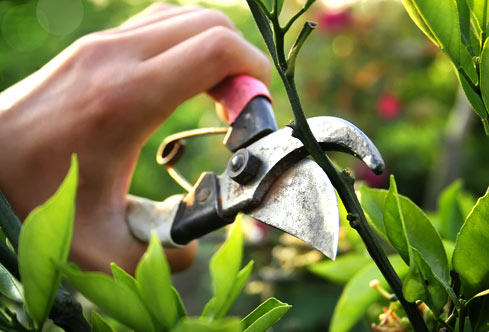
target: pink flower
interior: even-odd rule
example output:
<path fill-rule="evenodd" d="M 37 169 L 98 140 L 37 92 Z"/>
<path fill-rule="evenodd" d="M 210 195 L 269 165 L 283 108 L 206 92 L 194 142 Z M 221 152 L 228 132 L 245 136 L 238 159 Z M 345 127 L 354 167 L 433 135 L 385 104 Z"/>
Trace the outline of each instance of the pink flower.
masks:
<path fill-rule="evenodd" d="M 319 22 L 319 26 L 325 30 L 331 32 L 338 32 L 350 26 L 352 22 L 351 14 L 349 9 L 325 9 L 320 15 L 318 20 Z"/>
<path fill-rule="evenodd" d="M 377 188 L 381 188 L 385 187 L 389 179 L 388 172 L 386 169 L 381 175 L 377 175 L 370 170 L 364 163 L 359 161 L 355 164 L 354 169 L 355 177 L 360 180 L 364 181 L 366 185 L 370 187 Z"/>
<path fill-rule="evenodd" d="M 391 119 L 396 117 L 399 113 L 401 106 L 401 102 L 397 96 L 393 94 L 389 93 L 384 93 L 378 97 L 377 106 L 378 113 L 382 118 L 387 119 Z"/>

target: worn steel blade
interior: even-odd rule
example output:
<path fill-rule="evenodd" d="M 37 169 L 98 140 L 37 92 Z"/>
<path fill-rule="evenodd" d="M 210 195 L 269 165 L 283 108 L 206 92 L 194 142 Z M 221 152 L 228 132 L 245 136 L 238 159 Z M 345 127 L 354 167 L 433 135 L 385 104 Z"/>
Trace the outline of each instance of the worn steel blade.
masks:
<path fill-rule="evenodd" d="M 324 171 L 314 162 L 308 159 L 303 159 L 288 169 L 275 181 L 259 206 L 247 214 L 258 220 L 288 233 L 306 242 L 321 252 L 326 256 L 334 260 L 337 252 L 339 232 L 339 213 L 336 194 L 333 186 Z"/>

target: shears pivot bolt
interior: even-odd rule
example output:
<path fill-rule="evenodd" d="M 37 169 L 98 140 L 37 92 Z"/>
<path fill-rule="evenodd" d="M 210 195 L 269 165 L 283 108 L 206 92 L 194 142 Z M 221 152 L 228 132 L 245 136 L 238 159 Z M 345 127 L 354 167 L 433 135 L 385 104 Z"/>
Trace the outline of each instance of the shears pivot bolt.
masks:
<path fill-rule="evenodd" d="M 244 184 L 248 182 L 253 179 L 256 175 L 259 169 L 261 163 L 259 159 L 251 154 L 247 149 L 243 148 L 235 152 L 229 161 L 227 170 L 229 177 L 240 184 Z"/>

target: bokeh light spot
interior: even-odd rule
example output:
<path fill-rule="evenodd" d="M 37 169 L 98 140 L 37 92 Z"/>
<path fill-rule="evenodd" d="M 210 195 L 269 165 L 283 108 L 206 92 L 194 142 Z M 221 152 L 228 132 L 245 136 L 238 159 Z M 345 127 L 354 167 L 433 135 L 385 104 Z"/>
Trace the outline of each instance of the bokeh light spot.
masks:
<path fill-rule="evenodd" d="M 336 37 L 335 37 L 332 43 L 332 48 L 334 53 L 339 57 L 347 57 L 351 55 L 353 51 L 354 47 L 354 42 L 351 37 L 347 36 L 341 35 Z"/>
<path fill-rule="evenodd" d="M 42 46 L 48 35 L 40 26 L 34 14 L 35 12 L 35 7 L 31 4 L 26 4 L 24 5 L 18 5 L 11 8 L 6 11 L 1 22 L 1 32 L 2 36 L 9 46 L 18 51 L 32 51 Z"/>
<path fill-rule="evenodd" d="M 37 7 L 37 17 L 42 27 L 51 34 L 59 36 L 66 35 L 74 31 L 79 26 L 83 19 L 84 13 L 84 8 L 81 0 L 39 0 Z"/>

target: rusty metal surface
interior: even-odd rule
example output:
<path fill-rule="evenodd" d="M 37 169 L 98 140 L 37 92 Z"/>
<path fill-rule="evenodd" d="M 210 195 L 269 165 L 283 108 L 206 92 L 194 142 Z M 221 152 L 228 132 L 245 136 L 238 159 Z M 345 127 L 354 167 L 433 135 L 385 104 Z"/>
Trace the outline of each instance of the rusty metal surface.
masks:
<path fill-rule="evenodd" d="M 269 225 L 282 230 L 308 243 L 331 259 L 335 259 L 338 245 L 339 223 L 339 214 L 336 193 L 330 181 L 321 168 L 314 162 L 308 159 L 303 159 L 284 172 L 274 183 L 271 189 L 265 196 L 259 207 L 247 214 Z"/>

